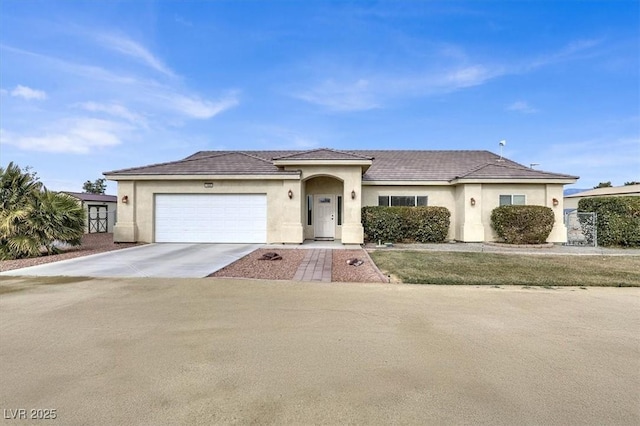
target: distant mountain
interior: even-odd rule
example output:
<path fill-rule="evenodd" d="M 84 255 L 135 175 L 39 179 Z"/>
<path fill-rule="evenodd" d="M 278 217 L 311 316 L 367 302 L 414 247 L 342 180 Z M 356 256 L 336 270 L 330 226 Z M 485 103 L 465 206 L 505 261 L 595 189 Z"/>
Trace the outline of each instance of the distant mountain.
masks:
<path fill-rule="evenodd" d="M 564 190 L 564 196 L 572 195 L 573 194 L 590 190 L 592 188 L 587 189 L 569 188 Z"/>

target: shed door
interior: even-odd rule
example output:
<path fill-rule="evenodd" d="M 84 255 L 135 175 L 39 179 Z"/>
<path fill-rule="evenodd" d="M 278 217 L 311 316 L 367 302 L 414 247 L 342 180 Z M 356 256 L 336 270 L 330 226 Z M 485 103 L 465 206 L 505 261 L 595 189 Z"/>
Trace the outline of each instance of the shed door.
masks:
<path fill-rule="evenodd" d="M 266 243 L 266 194 L 155 194 L 155 242 L 227 243 Z"/>

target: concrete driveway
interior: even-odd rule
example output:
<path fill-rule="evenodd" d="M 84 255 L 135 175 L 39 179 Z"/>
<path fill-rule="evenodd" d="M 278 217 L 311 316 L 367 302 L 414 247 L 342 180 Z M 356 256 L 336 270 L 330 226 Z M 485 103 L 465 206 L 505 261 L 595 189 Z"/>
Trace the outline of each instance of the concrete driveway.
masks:
<path fill-rule="evenodd" d="M 260 247 L 260 244 L 170 244 L 151 244 L 103 253 L 46 264 L 2 272 L 0 275 L 13 276 L 74 276 L 97 277 L 171 277 L 194 278 L 204 277 L 220 269 Z"/>
<path fill-rule="evenodd" d="M 56 424 L 75 425 L 106 424 L 154 425 L 269 424 L 640 425 L 640 291 L 636 288 L 510 288 L 328 283 L 323 284 L 215 279 L 88 279 L 70 277 L 32 278 L 0 277 L 0 409 L 56 409 Z"/>

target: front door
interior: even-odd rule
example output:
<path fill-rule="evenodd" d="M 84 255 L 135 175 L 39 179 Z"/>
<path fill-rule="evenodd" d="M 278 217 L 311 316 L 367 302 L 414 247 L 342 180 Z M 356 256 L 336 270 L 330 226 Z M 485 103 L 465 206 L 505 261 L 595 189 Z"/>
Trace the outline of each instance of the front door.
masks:
<path fill-rule="evenodd" d="M 314 225 L 315 239 L 334 239 L 335 235 L 335 224 L 334 220 L 335 214 L 335 195 L 314 195 L 315 203 L 315 223 Z"/>

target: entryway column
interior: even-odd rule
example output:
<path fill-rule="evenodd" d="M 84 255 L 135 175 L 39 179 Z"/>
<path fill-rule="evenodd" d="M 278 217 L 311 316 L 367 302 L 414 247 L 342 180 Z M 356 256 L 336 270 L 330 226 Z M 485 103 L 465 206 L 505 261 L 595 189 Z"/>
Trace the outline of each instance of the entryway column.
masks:
<path fill-rule="evenodd" d="M 304 211 L 305 197 L 302 187 L 301 181 L 288 180 L 283 182 L 282 190 L 279 190 L 274 198 L 275 205 L 273 211 L 277 212 L 273 220 L 281 221 L 280 229 L 281 233 L 279 242 L 287 244 L 300 244 L 304 242 L 304 231 L 302 223 L 302 212 Z"/>
<path fill-rule="evenodd" d="M 343 183 L 344 217 L 342 228 L 342 244 L 362 244 L 364 241 L 364 230 L 361 221 L 362 195 L 362 180 L 359 168 L 352 173 L 347 174 Z"/>

